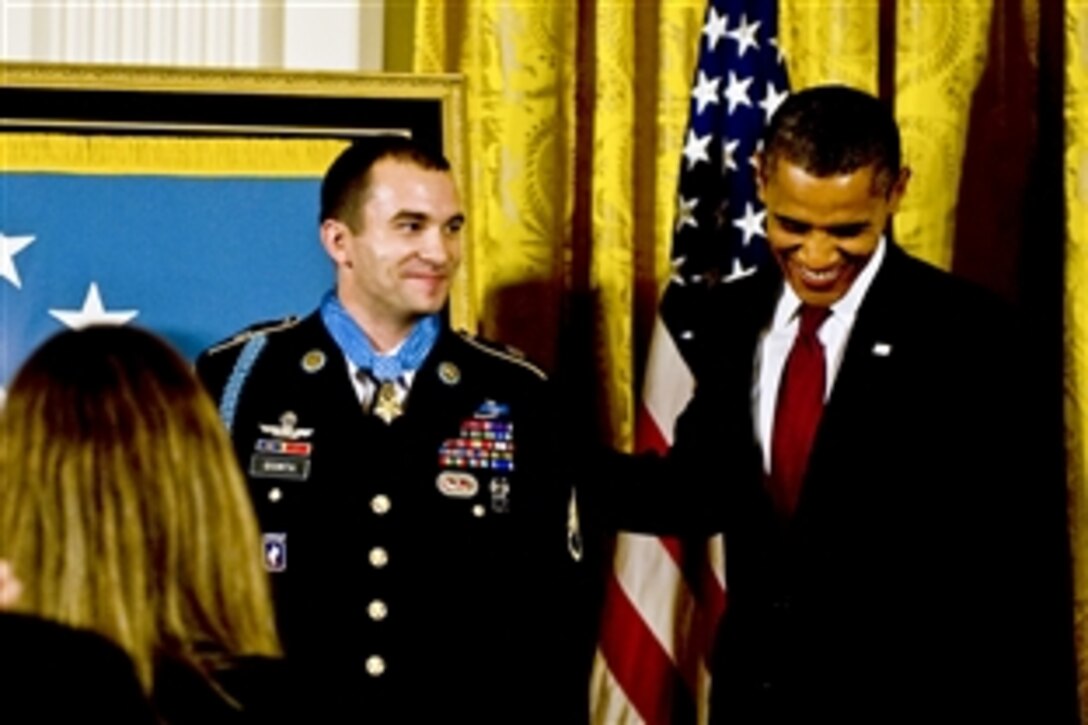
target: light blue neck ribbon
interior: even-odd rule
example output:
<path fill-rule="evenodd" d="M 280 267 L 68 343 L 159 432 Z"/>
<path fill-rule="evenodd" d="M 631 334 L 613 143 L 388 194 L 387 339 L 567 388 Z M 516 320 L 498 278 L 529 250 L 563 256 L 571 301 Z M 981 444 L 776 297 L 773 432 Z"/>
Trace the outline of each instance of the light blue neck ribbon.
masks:
<path fill-rule="evenodd" d="M 404 373 L 414 372 L 419 368 L 436 341 L 441 326 L 437 313 L 422 318 L 414 326 L 395 354 L 383 355 L 377 352 L 364 332 L 341 304 L 333 291 L 328 291 L 322 299 L 320 313 L 323 323 L 336 343 L 352 362 L 360 368 L 367 371 L 379 382 L 398 380 Z"/>

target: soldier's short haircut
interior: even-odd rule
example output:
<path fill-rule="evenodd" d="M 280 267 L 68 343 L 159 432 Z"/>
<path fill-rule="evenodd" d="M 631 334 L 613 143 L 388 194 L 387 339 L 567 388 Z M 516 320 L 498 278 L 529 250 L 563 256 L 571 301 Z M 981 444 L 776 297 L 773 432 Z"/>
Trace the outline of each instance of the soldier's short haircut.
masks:
<path fill-rule="evenodd" d="M 791 95 L 781 104 L 764 133 L 761 170 L 764 180 L 768 179 L 776 163 L 783 161 L 798 166 L 817 178 L 851 173 L 873 165 L 875 191 L 886 195 L 901 173 L 901 146 L 899 130 L 890 108 L 876 97 L 856 89 L 839 85 L 824 85 L 805 89 Z"/>
<path fill-rule="evenodd" d="M 377 162 L 388 158 L 413 164 L 427 170 L 450 171 L 449 161 L 437 150 L 404 136 L 390 134 L 365 137 L 356 140 L 337 157 L 326 172 L 321 188 L 321 203 L 319 223 L 329 219 L 336 219 L 346 224 L 355 232 L 360 232 L 363 220 L 361 211 L 370 186 L 372 169 Z"/>

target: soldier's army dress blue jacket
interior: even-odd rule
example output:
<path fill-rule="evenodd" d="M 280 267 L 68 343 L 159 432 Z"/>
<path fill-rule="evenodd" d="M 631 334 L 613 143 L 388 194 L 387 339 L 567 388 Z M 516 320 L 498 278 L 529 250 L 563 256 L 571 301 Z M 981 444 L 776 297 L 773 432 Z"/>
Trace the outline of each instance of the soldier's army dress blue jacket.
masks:
<path fill-rule="evenodd" d="M 574 564 L 570 524 L 571 484 L 550 473 L 563 455 L 562 438 L 547 411 L 546 383 L 539 370 L 505 351 L 444 329 L 414 378 L 402 414 L 388 423 L 362 409 L 344 357 L 316 312 L 305 319 L 254 327 L 200 355 L 197 371 L 220 408 L 248 482 L 262 531 L 261 549 L 272 577 L 279 624 L 292 674 L 310 695 L 304 707 L 311 714 L 326 710 L 349 722 L 458 722 L 578 722 L 569 708 L 567 683 L 582 664 L 571 661 L 569 615 L 574 603 L 568 588 Z"/>

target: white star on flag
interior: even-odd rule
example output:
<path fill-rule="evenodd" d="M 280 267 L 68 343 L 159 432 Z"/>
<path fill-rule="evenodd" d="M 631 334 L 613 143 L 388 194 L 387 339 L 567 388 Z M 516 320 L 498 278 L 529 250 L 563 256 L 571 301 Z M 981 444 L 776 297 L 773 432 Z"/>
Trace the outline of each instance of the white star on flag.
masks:
<path fill-rule="evenodd" d="M 756 144 L 754 151 L 748 160 L 750 166 L 758 173 L 759 169 L 759 160 L 762 155 L 763 145 L 762 138 Z"/>
<path fill-rule="evenodd" d="M 778 43 L 777 37 L 771 37 L 768 44 L 776 49 L 776 59 L 779 64 L 784 64 L 784 57 L 783 52 L 781 48 Z"/>
<path fill-rule="evenodd" d="M 714 51 L 718 42 L 727 36 L 726 26 L 729 18 L 724 14 L 719 16 L 715 8 L 711 7 L 709 10 L 708 19 L 702 30 L 702 34 L 706 36 L 710 51 Z"/>
<path fill-rule="evenodd" d="M 729 171 L 737 171 L 738 167 L 735 160 L 735 153 L 740 144 L 740 140 L 732 140 L 724 139 L 722 146 L 722 173 Z"/>
<path fill-rule="evenodd" d="M 764 110 L 765 114 L 764 119 L 765 123 L 768 123 L 778 108 L 785 100 L 789 94 L 787 90 L 779 92 L 772 82 L 768 81 L 766 85 L 766 93 L 763 99 L 757 105 Z"/>
<path fill-rule="evenodd" d="M 746 15 L 742 15 L 740 23 L 734 30 L 728 31 L 727 36 L 738 42 L 738 57 L 743 58 L 748 48 L 752 48 L 756 50 L 760 47 L 756 38 L 756 34 L 762 21 L 757 21 L 748 25 Z"/>
<path fill-rule="evenodd" d="M 681 272 L 683 266 L 686 261 L 686 257 L 680 256 L 672 259 L 670 265 L 671 267 L 670 278 L 673 283 L 683 286 L 685 282 Z"/>
<path fill-rule="evenodd" d="M 7 236 L 0 232 L 0 276 L 8 280 L 17 288 L 21 288 L 21 281 L 14 262 L 14 256 L 34 242 L 36 237 L 31 235 L 19 236 Z"/>
<path fill-rule="evenodd" d="M 685 226 L 698 227 L 698 223 L 693 212 L 698 204 L 698 198 L 686 199 L 681 195 L 678 198 L 676 213 L 676 232 L 678 232 Z"/>
<path fill-rule="evenodd" d="M 744 216 L 734 219 L 733 225 L 742 231 L 744 235 L 743 240 L 744 247 L 748 245 L 754 235 L 765 236 L 765 232 L 763 227 L 766 211 L 762 210 L 755 212 L 752 203 L 748 202 L 745 206 Z"/>
<path fill-rule="evenodd" d="M 710 161 L 709 152 L 708 147 L 713 137 L 710 133 L 702 136 L 697 136 L 693 130 L 689 130 L 686 142 L 682 153 L 687 162 L 689 171 L 694 168 L 697 163 Z"/>
<path fill-rule="evenodd" d="M 734 257 L 730 274 L 725 277 L 724 282 L 730 283 L 753 274 L 757 271 L 757 266 L 748 267 L 744 267 L 738 257 Z"/>
<path fill-rule="evenodd" d="M 753 79 L 749 77 L 742 80 L 738 80 L 734 72 L 730 70 L 728 84 L 724 93 L 728 103 L 728 110 L 731 115 L 738 105 L 752 106 L 748 93 L 748 89 L 751 84 Z"/>
<path fill-rule="evenodd" d="M 718 103 L 720 77 L 708 78 L 703 71 L 699 71 L 696 87 L 692 91 L 691 95 L 697 102 L 697 113 L 702 114 L 708 105 Z"/>
<path fill-rule="evenodd" d="M 107 311 L 104 307 L 97 283 L 91 282 L 81 310 L 66 310 L 50 309 L 48 313 L 71 329 L 80 329 L 93 325 L 124 325 L 138 315 L 138 310 L 123 310 Z"/>

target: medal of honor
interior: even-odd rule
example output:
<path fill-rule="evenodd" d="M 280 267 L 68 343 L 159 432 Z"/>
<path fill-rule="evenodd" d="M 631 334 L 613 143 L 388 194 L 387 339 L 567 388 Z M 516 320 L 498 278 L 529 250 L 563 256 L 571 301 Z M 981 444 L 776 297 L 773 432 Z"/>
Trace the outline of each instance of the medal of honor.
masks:
<path fill-rule="evenodd" d="M 372 413 L 388 424 L 403 413 L 403 408 L 398 396 L 397 385 L 392 381 L 384 381 L 379 385 Z"/>

